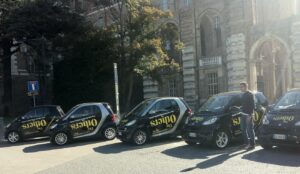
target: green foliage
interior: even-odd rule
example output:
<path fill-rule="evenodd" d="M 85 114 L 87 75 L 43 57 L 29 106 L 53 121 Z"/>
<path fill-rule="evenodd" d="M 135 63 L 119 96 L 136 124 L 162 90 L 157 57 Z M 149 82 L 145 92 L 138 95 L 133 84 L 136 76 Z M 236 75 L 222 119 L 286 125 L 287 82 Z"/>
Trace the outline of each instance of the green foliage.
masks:
<path fill-rule="evenodd" d="M 92 33 L 84 39 L 77 42 L 71 52 L 66 55 L 63 61 L 59 62 L 55 65 L 54 85 L 55 99 L 55 103 L 63 105 L 64 108 L 70 109 L 70 107 L 82 102 L 98 102 L 103 101 L 113 103 L 114 101 L 114 92 L 113 88 L 114 84 L 113 77 L 113 64 L 115 57 L 115 46 L 114 48 L 115 39 L 110 37 L 112 34 L 107 31 L 101 30 Z"/>

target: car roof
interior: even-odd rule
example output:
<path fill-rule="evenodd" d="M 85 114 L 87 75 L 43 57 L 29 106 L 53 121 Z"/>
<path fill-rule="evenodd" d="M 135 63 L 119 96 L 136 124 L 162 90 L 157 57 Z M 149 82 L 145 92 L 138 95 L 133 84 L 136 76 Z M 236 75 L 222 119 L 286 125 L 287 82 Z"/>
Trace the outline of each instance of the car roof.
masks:
<path fill-rule="evenodd" d="M 57 107 L 61 107 L 58 105 L 39 105 L 34 107 L 35 108 L 44 108 Z"/>
<path fill-rule="evenodd" d="M 85 103 L 81 103 L 76 105 L 77 106 L 84 106 L 93 105 L 97 105 L 108 104 L 110 103 L 104 102 L 89 102 Z"/>
<path fill-rule="evenodd" d="M 149 98 L 145 100 L 155 100 L 168 99 L 184 99 L 181 97 L 156 97 L 152 98 Z"/>

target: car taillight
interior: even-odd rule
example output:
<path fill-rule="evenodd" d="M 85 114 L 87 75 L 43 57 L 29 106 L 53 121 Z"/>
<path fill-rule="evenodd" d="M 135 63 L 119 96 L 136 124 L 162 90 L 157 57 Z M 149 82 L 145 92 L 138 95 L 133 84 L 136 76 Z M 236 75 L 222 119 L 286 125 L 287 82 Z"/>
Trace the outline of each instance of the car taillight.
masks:
<path fill-rule="evenodd" d="M 117 116 L 118 115 L 114 114 L 112 116 L 112 121 L 115 122 L 117 121 Z"/>
<path fill-rule="evenodd" d="M 193 114 L 193 113 L 192 109 L 188 108 L 187 112 L 188 114 L 188 116 L 192 116 Z"/>

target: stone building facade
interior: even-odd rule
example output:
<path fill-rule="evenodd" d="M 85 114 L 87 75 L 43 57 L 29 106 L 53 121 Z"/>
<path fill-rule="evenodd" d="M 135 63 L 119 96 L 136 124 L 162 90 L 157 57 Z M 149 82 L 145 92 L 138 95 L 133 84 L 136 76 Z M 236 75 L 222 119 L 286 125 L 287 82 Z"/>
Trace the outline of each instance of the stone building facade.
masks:
<path fill-rule="evenodd" d="M 264 92 L 270 101 L 274 101 L 288 89 L 300 87 L 300 0 L 178 0 L 154 0 L 154 5 L 164 10 L 173 11 L 174 17 L 162 22 L 175 26 L 178 30 L 178 39 L 186 46 L 180 55 L 175 55 L 175 60 L 181 65 L 181 71 L 176 74 L 164 76 L 163 83 L 154 82 L 145 76 L 144 80 L 144 98 L 160 96 L 182 96 L 195 110 L 209 97 L 220 92 L 238 90 L 240 81 L 245 81 L 249 83 L 251 89 Z M 19 58 L 13 56 L 11 62 L 12 84 L 12 93 L 15 97 L 15 101 L 5 102 L 2 96 L 0 111 L 2 115 L 8 106 L 13 110 L 21 105 L 31 105 L 31 99 L 26 96 L 26 80 L 36 79 L 37 75 L 28 72 L 27 65 Z M 98 5 L 96 0 L 70 0 L 71 7 L 83 14 L 96 25 L 102 27 L 110 24 L 109 11 Z M 51 83 L 51 73 L 47 82 Z M 3 96 L 6 91 L 0 90 Z M 51 97 L 47 97 L 50 103 Z"/>
<path fill-rule="evenodd" d="M 159 0 L 161 9 L 169 9 L 175 14 L 173 19 L 169 21 L 178 26 L 180 34 L 180 39 L 185 45 L 181 58 L 182 74 L 182 95 L 192 107 L 196 108 L 210 96 L 220 92 L 238 90 L 240 81 L 244 81 L 248 82 L 252 90 L 258 90 L 264 92 L 271 102 L 274 101 L 287 90 L 293 88 L 300 87 L 299 65 L 300 57 L 300 34 L 299 7 L 300 3 L 296 0 L 287 1 L 285 0 L 218 0 L 214 1 L 210 0 Z M 164 96 L 169 94 L 160 94 L 160 85 L 154 82 L 145 81 L 144 86 L 145 97 Z"/>

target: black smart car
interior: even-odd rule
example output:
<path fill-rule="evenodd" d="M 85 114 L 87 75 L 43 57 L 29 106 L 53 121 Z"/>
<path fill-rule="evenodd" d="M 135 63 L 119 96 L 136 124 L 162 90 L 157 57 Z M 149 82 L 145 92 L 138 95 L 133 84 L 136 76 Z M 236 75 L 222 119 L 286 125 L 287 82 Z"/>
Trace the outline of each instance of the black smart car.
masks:
<path fill-rule="evenodd" d="M 111 109 L 109 104 L 105 103 L 83 103 L 85 104 L 80 104 L 72 108 L 66 115 L 66 116 L 59 120 L 56 124 L 52 125 L 50 129 L 51 137 L 51 143 L 58 145 L 64 145 L 71 141 L 71 140 L 83 138 L 98 138 L 102 137 L 108 140 L 114 139 L 116 135 L 116 125 L 117 117 Z"/>
<path fill-rule="evenodd" d="M 214 96 L 207 100 L 194 115 L 188 119 L 186 121 L 183 131 L 183 138 L 187 144 L 191 145 L 200 144 L 211 144 L 217 148 L 221 149 L 226 147 L 230 143 L 231 139 L 236 137 L 240 137 L 241 133 L 240 124 L 241 120 L 239 112 L 240 112 L 241 101 L 240 101 L 242 93 L 240 92 L 229 92 L 227 93 L 222 93 Z M 267 104 L 267 100 L 261 92 L 256 92 L 255 95 L 256 107 L 254 119 L 255 125 L 255 129 L 261 123 L 262 117 L 266 111 L 265 107 Z"/>
<path fill-rule="evenodd" d="M 181 134 L 181 129 L 184 124 L 185 119 L 192 114 L 192 111 L 186 103 L 182 98 L 170 97 L 166 97 L 164 98 L 155 98 L 146 100 L 139 104 L 120 121 L 120 125 L 118 127 L 118 132 L 117 136 L 121 141 L 126 142 L 131 142 L 137 145 L 143 145 L 152 138 L 156 137 L 167 136 L 175 136 Z"/>
<path fill-rule="evenodd" d="M 39 106 L 34 108 L 24 115 L 16 118 L 11 123 L 6 126 L 5 135 L 5 139 L 6 139 L 11 143 L 16 143 L 24 139 L 40 137 L 48 136 L 48 131 L 50 126 L 56 122 L 56 121 L 64 116 L 64 113 L 60 106 Z"/>
<path fill-rule="evenodd" d="M 281 97 L 276 104 L 272 105 L 269 112 L 264 116 L 263 123 L 260 127 L 260 134 L 258 135 L 258 139 L 262 147 L 266 149 L 270 149 L 274 146 L 300 146 L 300 89 L 295 89 L 288 92 Z"/>

